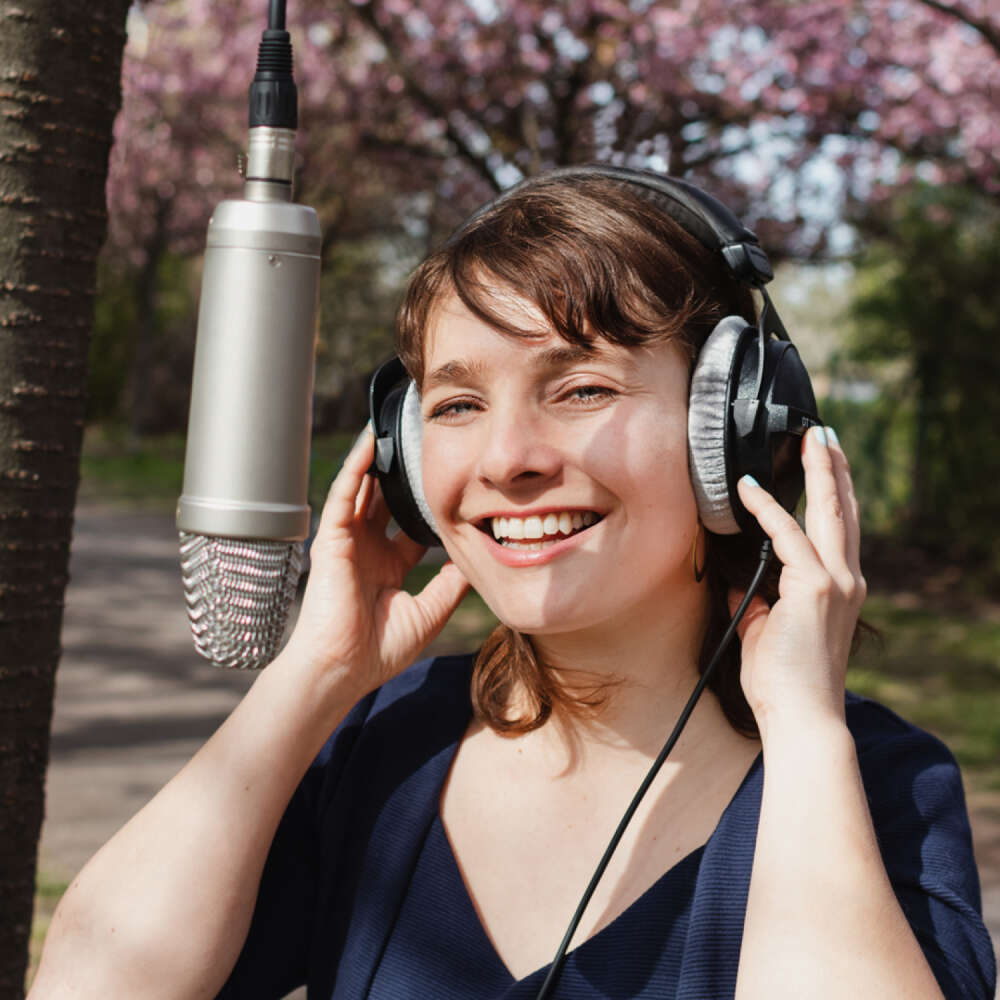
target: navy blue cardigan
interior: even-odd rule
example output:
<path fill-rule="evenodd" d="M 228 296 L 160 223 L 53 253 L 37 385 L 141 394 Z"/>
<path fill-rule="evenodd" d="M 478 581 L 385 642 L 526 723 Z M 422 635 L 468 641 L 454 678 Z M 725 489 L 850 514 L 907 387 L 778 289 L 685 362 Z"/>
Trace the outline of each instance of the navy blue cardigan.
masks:
<path fill-rule="evenodd" d="M 305 982 L 313 1000 L 402 1000 L 411 996 L 436 1000 L 534 1000 L 546 969 L 516 982 L 506 971 L 478 922 L 440 825 L 438 807 L 442 786 L 471 714 L 468 694 L 471 657 L 450 657 L 419 663 L 358 704 L 329 740 L 292 799 L 271 847 L 248 940 L 220 998 L 246 1000 L 278 998 Z M 996 969 L 990 940 L 981 918 L 980 895 L 960 774 L 945 746 L 874 702 L 848 694 L 847 713 L 884 862 L 900 903 L 948 999 L 994 1000 Z M 625 913 L 569 954 L 553 1000 L 608 1000 L 628 997 L 714 1000 L 733 996 L 761 797 L 763 770 L 759 756 L 706 844 L 673 867 Z"/>

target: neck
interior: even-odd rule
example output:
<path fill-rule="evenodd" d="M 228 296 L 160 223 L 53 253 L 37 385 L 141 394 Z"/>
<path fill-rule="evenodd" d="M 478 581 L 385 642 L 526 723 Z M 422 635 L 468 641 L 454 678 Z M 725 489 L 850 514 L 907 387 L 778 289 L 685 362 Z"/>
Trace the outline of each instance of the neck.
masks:
<path fill-rule="evenodd" d="M 645 752 L 655 746 L 654 754 L 673 720 L 677 718 L 699 678 L 698 663 L 709 611 L 707 587 L 691 582 L 682 588 L 672 588 L 667 599 L 661 595 L 626 616 L 573 633 L 544 634 L 531 636 L 537 655 L 551 669 L 558 670 L 568 689 L 587 692 L 603 684 L 606 696 L 593 714 L 583 718 L 563 719 L 552 729 L 562 731 L 565 739 L 571 729 L 573 741 L 623 744 Z M 722 711 L 711 697 L 716 712 Z"/>

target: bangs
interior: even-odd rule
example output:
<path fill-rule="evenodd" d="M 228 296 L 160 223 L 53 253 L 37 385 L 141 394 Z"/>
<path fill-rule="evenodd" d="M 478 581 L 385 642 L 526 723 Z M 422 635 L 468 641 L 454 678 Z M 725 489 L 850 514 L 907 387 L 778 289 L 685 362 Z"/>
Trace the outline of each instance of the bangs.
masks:
<path fill-rule="evenodd" d="M 420 384 L 423 373 L 423 344 L 435 307 L 452 292 L 476 318 L 504 334 L 517 337 L 538 336 L 538 320 L 519 325 L 511 300 L 529 303 L 541 314 L 546 328 L 573 345 L 588 346 L 597 338 L 628 347 L 676 339 L 691 363 L 708 333 L 725 313 L 723 292 L 732 285 L 708 251 L 661 209 L 617 182 L 599 178 L 573 184 L 541 182 L 493 205 L 474 218 L 416 270 L 397 325 L 400 355 L 412 377 Z M 695 276 L 720 274 L 718 282 Z"/>
<path fill-rule="evenodd" d="M 647 275 L 636 269 L 651 261 L 653 248 L 644 256 L 642 244 L 649 241 L 649 234 L 618 214 L 604 232 L 594 232 L 594 215 L 586 229 L 568 226 L 564 211 L 554 220 L 544 210 L 548 200 L 540 205 L 525 205 L 499 215 L 493 224 L 473 230 L 453 248 L 449 278 L 454 291 L 473 314 L 495 328 L 516 336 L 538 331 L 513 326 L 504 305 L 511 293 L 535 306 L 555 333 L 572 344 L 584 345 L 598 336 L 625 347 L 676 336 L 693 307 L 694 288 L 672 289 L 669 303 L 662 300 L 663 284 L 649 265 Z M 627 258 L 616 250 L 625 241 L 633 246 Z M 573 208 L 582 215 L 586 207 L 577 203 Z"/>

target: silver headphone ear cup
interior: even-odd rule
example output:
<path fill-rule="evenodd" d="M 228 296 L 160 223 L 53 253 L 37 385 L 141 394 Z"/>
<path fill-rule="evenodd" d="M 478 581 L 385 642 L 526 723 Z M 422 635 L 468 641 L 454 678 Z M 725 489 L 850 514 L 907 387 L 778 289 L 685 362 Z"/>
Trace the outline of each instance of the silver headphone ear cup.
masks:
<path fill-rule="evenodd" d="M 399 458 L 400 464 L 419 512 L 423 519 L 436 535 L 439 534 L 437 527 L 426 500 L 422 482 L 422 432 L 423 426 L 419 395 L 415 383 L 411 381 L 405 391 L 400 418 Z"/>
<path fill-rule="evenodd" d="M 697 360 L 691 382 L 688 415 L 689 465 L 700 517 L 706 529 L 717 534 L 731 535 L 741 531 L 730 505 L 725 439 L 728 416 L 726 405 L 734 358 L 740 339 L 749 324 L 740 316 L 727 316 L 719 322 L 704 344 Z"/>

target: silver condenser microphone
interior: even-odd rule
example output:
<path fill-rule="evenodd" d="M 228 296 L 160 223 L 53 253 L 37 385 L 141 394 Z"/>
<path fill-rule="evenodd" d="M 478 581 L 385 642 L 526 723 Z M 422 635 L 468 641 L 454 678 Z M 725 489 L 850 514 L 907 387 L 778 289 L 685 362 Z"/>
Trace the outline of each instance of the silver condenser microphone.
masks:
<path fill-rule="evenodd" d="M 289 37 L 284 28 L 284 3 L 271 0 L 269 29 L 264 32 L 250 96 L 250 137 L 243 199 L 220 202 L 209 223 L 199 313 L 182 495 L 177 510 L 183 585 L 197 652 L 219 666 L 253 668 L 265 666 L 279 650 L 303 563 L 303 544 L 309 533 L 308 474 L 320 262 L 321 231 L 315 210 L 291 201 L 297 119 Z"/>

